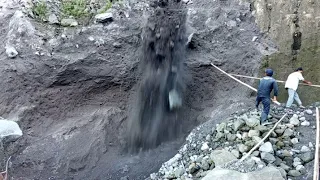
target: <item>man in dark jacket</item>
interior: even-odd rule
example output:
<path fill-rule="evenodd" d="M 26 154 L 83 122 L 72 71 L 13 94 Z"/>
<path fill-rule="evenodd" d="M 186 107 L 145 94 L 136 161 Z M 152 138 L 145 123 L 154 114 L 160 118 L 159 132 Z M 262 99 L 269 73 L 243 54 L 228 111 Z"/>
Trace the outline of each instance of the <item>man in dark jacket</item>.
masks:
<path fill-rule="evenodd" d="M 261 101 L 263 105 L 263 110 L 261 116 L 261 124 L 263 125 L 268 124 L 268 121 L 267 120 L 270 108 L 271 98 L 270 99 L 270 94 L 273 89 L 274 93 L 274 96 L 273 101 L 277 102 L 278 90 L 278 86 L 276 81 L 273 77 L 272 79 L 273 71 L 272 69 L 266 69 L 265 73 L 265 77 L 263 77 L 260 81 L 257 94 L 256 103 L 257 110 L 260 103 Z"/>

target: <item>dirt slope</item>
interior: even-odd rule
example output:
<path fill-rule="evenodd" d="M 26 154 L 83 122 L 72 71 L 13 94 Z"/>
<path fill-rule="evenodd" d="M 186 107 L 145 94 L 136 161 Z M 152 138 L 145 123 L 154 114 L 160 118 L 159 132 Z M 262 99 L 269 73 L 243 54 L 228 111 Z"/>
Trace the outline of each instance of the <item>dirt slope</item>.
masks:
<path fill-rule="evenodd" d="M 141 57 L 141 32 L 149 13 L 154 11 L 143 1 L 128 3 L 130 8 L 119 9 L 114 15 L 114 21 L 110 24 L 92 24 L 86 27 L 64 28 L 40 24 L 29 18 L 12 16 L 16 9 L 6 10 L 0 20 L 1 25 L 0 46 L 4 50 L 9 38 L 19 53 L 15 59 L 9 59 L 4 51 L 0 54 L 1 63 L 0 70 L 1 83 L 0 98 L 0 111 L 2 117 L 18 121 L 25 135 L 16 142 L 4 144 L 4 158 L 12 155 L 12 176 L 16 179 L 117 179 L 127 176 L 128 179 L 142 179 L 158 169 L 162 163 L 172 157 L 183 141 L 183 137 L 195 126 L 210 119 L 227 116 L 230 111 L 234 111 L 252 103 L 251 92 L 247 89 L 232 81 L 209 66 L 211 61 L 229 72 L 256 75 L 261 56 L 272 52 L 272 44 L 260 35 L 250 11 L 249 4 L 241 4 L 235 0 L 221 1 L 213 1 L 205 0 L 186 5 L 187 11 L 186 35 L 193 33 L 191 45 L 186 50 L 186 60 L 184 64 L 189 78 L 186 82 L 185 102 L 181 119 L 182 125 L 180 138 L 162 144 L 156 148 L 136 155 L 123 154 L 124 136 L 130 108 L 134 101 L 140 77 L 139 64 Z M 8 26 L 10 22 L 19 26 Z M 125 16 L 123 12 L 129 13 L 129 18 Z M 257 40 L 253 42 L 253 36 L 257 36 Z"/>

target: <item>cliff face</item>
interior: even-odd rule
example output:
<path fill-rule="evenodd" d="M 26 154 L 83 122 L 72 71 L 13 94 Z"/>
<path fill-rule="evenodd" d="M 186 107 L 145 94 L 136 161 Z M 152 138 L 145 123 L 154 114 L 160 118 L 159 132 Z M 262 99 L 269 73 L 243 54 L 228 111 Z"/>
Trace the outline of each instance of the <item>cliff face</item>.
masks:
<path fill-rule="evenodd" d="M 320 80 L 320 67 L 318 58 L 320 54 L 320 50 L 319 46 L 320 40 L 320 2 L 315 0 L 309 0 L 305 1 L 297 0 L 251 0 L 251 9 L 256 18 L 256 22 L 260 27 L 261 31 L 271 37 L 278 46 L 279 52 L 265 58 L 265 62 L 261 66 L 261 75 L 265 67 L 270 67 L 276 70 L 275 78 L 283 80 L 286 80 L 287 76 L 296 68 L 302 66 L 305 72 L 304 73 L 305 79 L 312 81 L 315 84 L 319 84 Z M 320 93 L 320 89 L 311 87 L 300 87 L 299 90 L 300 97 L 303 101 L 306 104 L 320 99 L 317 95 Z M 282 92 L 279 100 L 285 101 L 287 96 L 282 84 L 281 87 Z"/>

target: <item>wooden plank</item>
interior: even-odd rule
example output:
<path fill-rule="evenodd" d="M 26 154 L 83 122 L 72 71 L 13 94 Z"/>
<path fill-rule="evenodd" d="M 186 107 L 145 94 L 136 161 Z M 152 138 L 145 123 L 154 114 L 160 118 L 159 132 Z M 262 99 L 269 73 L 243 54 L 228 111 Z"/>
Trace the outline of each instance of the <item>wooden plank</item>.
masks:
<path fill-rule="evenodd" d="M 319 124 L 319 110 L 317 106 L 316 108 L 316 128 L 317 126 L 316 133 L 316 141 L 315 152 L 314 169 L 314 173 L 313 180 L 318 180 L 319 178 L 319 133 L 320 135 L 319 129 L 320 131 Z"/>

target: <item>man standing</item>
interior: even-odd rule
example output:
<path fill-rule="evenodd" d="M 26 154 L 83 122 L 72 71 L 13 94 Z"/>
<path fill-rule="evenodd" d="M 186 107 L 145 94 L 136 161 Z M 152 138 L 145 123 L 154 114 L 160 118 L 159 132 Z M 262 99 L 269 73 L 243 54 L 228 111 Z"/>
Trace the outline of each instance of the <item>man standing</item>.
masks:
<path fill-rule="evenodd" d="M 273 71 L 272 69 L 266 69 L 265 73 L 265 77 L 263 77 L 260 81 L 258 88 L 257 96 L 256 101 L 256 106 L 257 110 L 261 101 L 263 105 L 263 110 L 261 116 L 261 124 L 263 125 L 268 124 L 268 121 L 267 120 L 270 109 L 270 100 L 271 102 L 270 94 L 273 89 L 274 93 L 274 97 L 272 100 L 275 102 L 277 102 L 278 90 L 278 86 L 276 81 L 273 77 L 272 79 Z"/>
<path fill-rule="evenodd" d="M 300 80 L 309 85 L 312 85 L 312 83 L 308 81 L 305 80 L 302 75 L 303 70 L 302 67 L 300 67 L 295 71 L 297 72 L 294 72 L 289 75 L 285 84 L 285 88 L 288 90 L 288 94 L 289 96 L 286 104 L 286 108 L 290 108 L 294 100 L 297 102 L 300 108 L 304 108 L 304 106 L 302 106 L 302 103 L 299 97 L 299 96 L 296 91 L 297 91 L 298 85 Z"/>

